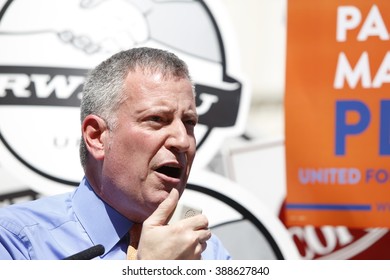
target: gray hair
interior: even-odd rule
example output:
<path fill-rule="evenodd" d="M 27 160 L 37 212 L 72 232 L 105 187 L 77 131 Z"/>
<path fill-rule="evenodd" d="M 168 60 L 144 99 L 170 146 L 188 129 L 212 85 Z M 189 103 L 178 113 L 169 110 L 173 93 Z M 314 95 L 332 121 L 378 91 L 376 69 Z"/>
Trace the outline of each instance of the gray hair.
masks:
<path fill-rule="evenodd" d="M 141 71 L 145 74 L 161 73 L 164 79 L 168 79 L 174 77 L 187 79 L 193 83 L 186 63 L 174 54 L 163 50 L 143 47 L 141 48 L 135 48 L 120 52 L 112 56 L 90 71 L 88 76 L 84 85 L 81 103 L 81 123 L 90 114 L 98 115 L 105 120 L 109 129 L 115 128 L 117 117 L 116 112 L 120 105 L 125 101 L 126 97 L 124 93 L 125 80 L 129 72 Z M 82 166 L 85 170 L 88 153 L 83 137 L 80 142 L 80 158 Z"/>

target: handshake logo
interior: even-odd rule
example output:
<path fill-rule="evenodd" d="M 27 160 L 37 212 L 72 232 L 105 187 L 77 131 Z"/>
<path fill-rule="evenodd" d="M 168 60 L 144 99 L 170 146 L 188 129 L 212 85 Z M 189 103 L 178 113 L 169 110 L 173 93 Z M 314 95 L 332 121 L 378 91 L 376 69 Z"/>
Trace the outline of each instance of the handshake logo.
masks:
<path fill-rule="evenodd" d="M 237 75 L 230 75 L 222 33 L 206 1 L 97 0 L 12 0 L 0 6 L 0 51 L 3 55 L 0 61 L 0 151 L 6 167 L 20 175 L 41 192 L 50 193 L 77 185 L 82 175 L 82 169 L 79 163 L 78 146 L 80 140 L 79 125 L 79 108 L 84 80 L 88 70 L 116 52 L 133 47 L 148 46 L 171 50 L 187 62 L 196 86 L 199 123 L 195 131 L 198 145 L 197 159 L 194 168 L 206 166 L 215 154 L 224 138 L 241 134 L 241 119 L 245 117 L 245 100 L 249 100 Z M 238 69 L 232 62 L 231 69 Z"/>

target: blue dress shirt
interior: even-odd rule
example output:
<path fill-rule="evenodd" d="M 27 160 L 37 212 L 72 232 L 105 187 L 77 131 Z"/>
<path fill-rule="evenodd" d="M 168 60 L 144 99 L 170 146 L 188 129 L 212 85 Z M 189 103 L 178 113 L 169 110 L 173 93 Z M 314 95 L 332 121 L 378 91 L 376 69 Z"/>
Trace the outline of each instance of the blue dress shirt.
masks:
<path fill-rule="evenodd" d="M 43 198 L 33 201 L 11 205 L 0 209 L 0 259 L 38 259 L 42 260 L 63 259 L 98 244 L 104 245 L 105 253 L 97 258 L 106 259 L 126 259 L 128 232 L 133 223 L 99 198 L 92 189 L 85 177 L 76 189 L 69 193 Z M 213 236 L 207 243 L 207 248 L 202 255 L 202 259 L 230 259 L 229 255 L 217 237 Z"/>

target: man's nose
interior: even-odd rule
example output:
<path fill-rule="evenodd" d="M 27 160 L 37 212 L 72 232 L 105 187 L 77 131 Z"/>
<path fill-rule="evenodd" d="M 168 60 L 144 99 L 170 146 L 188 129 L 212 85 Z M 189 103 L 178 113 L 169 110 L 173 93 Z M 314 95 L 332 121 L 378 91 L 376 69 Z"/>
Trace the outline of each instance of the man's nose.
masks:
<path fill-rule="evenodd" d="M 188 133 L 187 129 L 185 125 L 182 121 L 176 121 L 171 123 L 171 128 L 170 126 L 169 134 L 170 134 L 167 140 L 167 145 L 169 149 L 173 149 L 178 151 L 180 152 L 184 152 L 188 150 L 190 148 L 191 144 L 191 137 Z"/>

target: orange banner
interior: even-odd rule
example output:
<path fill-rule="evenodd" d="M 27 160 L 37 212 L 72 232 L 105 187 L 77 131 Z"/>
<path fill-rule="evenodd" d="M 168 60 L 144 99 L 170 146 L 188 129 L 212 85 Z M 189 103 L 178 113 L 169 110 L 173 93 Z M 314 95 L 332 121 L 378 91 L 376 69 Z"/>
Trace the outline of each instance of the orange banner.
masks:
<path fill-rule="evenodd" d="M 386 0 L 368 1 L 370 0 L 352 1 L 329 0 L 323 1 L 301 0 L 303 1 L 288 1 L 286 86 L 285 107 L 286 166 L 287 176 L 286 223 L 290 225 L 343 225 L 351 227 L 390 227 L 390 34 L 390 2 Z"/>

